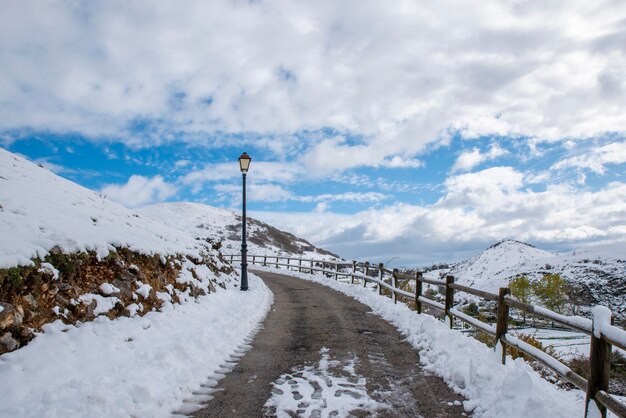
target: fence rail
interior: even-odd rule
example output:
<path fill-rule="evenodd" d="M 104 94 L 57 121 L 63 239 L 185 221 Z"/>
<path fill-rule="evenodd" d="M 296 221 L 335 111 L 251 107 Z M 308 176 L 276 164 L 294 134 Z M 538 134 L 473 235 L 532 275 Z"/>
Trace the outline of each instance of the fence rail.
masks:
<path fill-rule="evenodd" d="M 452 328 L 455 318 L 492 336 L 495 343 L 502 346 L 502 364 L 506 362 L 506 345 L 511 346 L 548 367 L 567 381 L 586 392 L 586 416 L 589 409 L 589 403 L 594 400 L 604 418 L 608 409 L 620 417 L 626 418 L 626 406 L 613 395 L 608 393 L 611 346 L 626 350 L 626 332 L 610 324 L 610 318 L 600 315 L 594 316 L 593 320 L 578 316 L 567 316 L 539 307 L 524 303 L 511 296 L 509 288 L 500 288 L 497 294 L 454 283 L 454 276 L 448 276 L 443 280 L 427 279 L 419 272 L 413 275 L 386 268 L 383 264 L 371 264 L 367 262 L 321 260 L 281 256 L 249 255 L 248 262 L 265 266 L 293 268 L 306 273 L 320 272 L 338 280 L 341 277 L 349 278 L 352 285 L 357 280 L 361 280 L 364 287 L 369 283 L 375 284 L 380 295 L 384 294 L 383 289 L 387 289 L 394 303 L 401 297 L 413 302 L 416 311 L 421 314 L 424 306 L 442 312 Z M 585 379 L 555 358 L 533 346 L 508 334 L 509 308 L 518 309 L 590 336 L 589 378 Z M 479 320 L 454 308 L 454 297 L 455 291 L 466 293 L 497 303 L 497 320 L 495 326 Z M 445 304 L 423 296 L 423 284 L 435 285 L 444 290 Z M 405 283 L 413 281 L 415 291 L 411 292 L 398 286 L 400 281 Z M 232 262 L 241 262 L 241 256 L 233 254 L 225 256 Z M 342 267 L 350 269 L 345 272 Z"/>

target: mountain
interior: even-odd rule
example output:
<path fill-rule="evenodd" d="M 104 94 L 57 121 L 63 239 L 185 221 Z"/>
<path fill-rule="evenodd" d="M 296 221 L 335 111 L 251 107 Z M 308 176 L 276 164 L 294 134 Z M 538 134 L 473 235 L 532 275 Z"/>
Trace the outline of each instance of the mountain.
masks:
<path fill-rule="evenodd" d="M 207 239 L 221 243 L 221 251 L 225 254 L 239 253 L 241 249 L 241 216 L 231 211 L 197 203 L 186 203 L 164 203 L 144 207 L 136 210 L 142 217 L 149 218 L 187 233 L 199 239 Z M 247 237 L 248 253 L 256 255 L 288 255 L 306 258 L 326 259 L 339 258 L 336 254 L 317 247 L 305 240 L 255 219 L 247 218 Z"/>
<path fill-rule="evenodd" d="M 456 264 L 445 270 L 439 270 L 440 274 L 452 274 L 458 283 L 497 293 L 498 287 L 506 287 L 513 278 L 520 275 L 526 275 L 532 281 L 539 279 L 544 273 L 558 273 L 567 281 L 571 289 L 570 300 L 581 306 L 589 306 L 600 304 L 610 307 L 618 318 L 624 318 L 626 314 L 626 259 L 612 258 L 589 251 L 577 251 L 562 253 L 553 253 L 539 249 L 522 242 L 511 240 L 505 240 L 490 247 L 476 256 Z"/>

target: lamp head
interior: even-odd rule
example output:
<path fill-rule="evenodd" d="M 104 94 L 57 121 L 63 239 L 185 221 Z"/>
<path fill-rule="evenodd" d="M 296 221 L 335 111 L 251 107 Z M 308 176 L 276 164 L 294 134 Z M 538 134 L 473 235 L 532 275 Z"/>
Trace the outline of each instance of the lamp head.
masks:
<path fill-rule="evenodd" d="M 239 163 L 241 172 L 245 174 L 246 172 L 247 174 L 250 165 L 251 159 L 251 157 L 245 152 L 243 152 L 239 158 Z"/>

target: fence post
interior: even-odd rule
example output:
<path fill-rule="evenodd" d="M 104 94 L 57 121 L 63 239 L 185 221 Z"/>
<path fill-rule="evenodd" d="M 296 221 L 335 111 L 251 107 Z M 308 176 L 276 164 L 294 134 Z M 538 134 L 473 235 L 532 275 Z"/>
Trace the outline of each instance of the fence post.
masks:
<path fill-rule="evenodd" d="M 264 259 L 263 266 L 267 266 L 267 256 L 264 256 Z"/>
<path fill-rule="evenodd" d="M 255 260 L 256 256 L 253 255 L 252 258 L 252 264 L 254 265 L 255 264 Z"/>
<path fill-rule="evenodd" d="M 338 274 L 339 264 L 335 264 L 335 279 L 337 282 L 338 278 Z"/>
<path fill-rule="evenodd" d="M 422 306 L 421 302 L 419 298 L 422 294 L 422 284 L 421 280 L 422 276 L 422 272 L 418 271 L 419 272 L 416 272 L 415 295 L 415 308 L 418 314 L 422 314 Z"/>
<path fill-rule="evenodd" d="M 231 264 L 232 264 L 234 257 L 234 256 L 232 253 L 230 256 L 230 260 Z"/>
<path fill-rule="evenodd" d="M 603 340 L 601 334 L 601 327 L 603 323 L 610 325 L 610 311 L 604 307 L 598 306 L 593 310 L 592 325 L 593 331 L 591 337 L 589 363 L 589 374 L 585 405 L 585 418 L 593 416 L 589 412 L 590 402 L 594 401 L 602 417 L 606 418 L 607 410 L 605 406 L 595 400 L 596 393 L 601 390 L 608 392 L 608 388 L 610 372 L 610 365 L 611 345 Z M 601 310 L 605 310 L 609 312 L 602 313 Z"/>
<path fill-rule="evenodd" d="M 279 258 L 280 257 L 276 256 L 276 267 L 278 270 L 279 266 Z"/>
<path fill-rule="evenodd" d="M 310 269 L 309 273 L 312 274 L 313 274 L 314 261 L 312 259 L 310 262 Z"/>
<path fill-rule="evenodd" d="M 369 274 L 369 262 L 366 262 L 365 265 L 365 276 L 367 277 Z M 366 283 L 367 283 L 366 279 L 363 279 L 363 287 L 366 287 Z"/>
<path fill-rule="evenodd" d="M 379 263 L 379 277 L 378 277 L 380 282 L 378 284 L 378 294 L 381 295 L 382 295 L 382 287 L 381 283 L 383 282 L 383 263 Z"/>
<path fill-rule="evenodd" d="M 445 289 L 445 306 L 444 304 L 445 311 L 445 315 L 448 319 L 450 328 L 454 327 L 453 326 L 453 317 L 449 310 L 453 307 L 453 303 L 454 289 L 449 285 L 454 283 L 454 277 L 450 275 L 446 276 Z"/>
<path fill-rule="evenodd" d="M 396 268 L 394 268 L 392 274 L 392 289 L 393 287 L 392 294 L 392 299 L 394 304 L 398 303 L 397 302 L 396 287 L 397 283 L 397 279 L 398 269 Z"/>
<path fill-rule="evenodd" d="M 352 271 L 350 277 L 350 284 L 354 284 L 355 275 L 356 267 L 356 262 L 354 259 L 352 262 Z"/>
<path fill-rule="evenodd" d="M 510 294 L 510 288 L 500 288 L 498 297 L 497 308 L 496 341 L 495 339 L 496 347 L 499 343 L 501 345 L 502 353 L 502 364 L 505 364 L 506 358 L 506 345 L 502 340 L 501 342 L 501 337 L 507 332 L 508 328 L 508 323 L 509 309 L 508 305 L 504 303 L 505 299 L 505 296 Z"/>
<path fill-rule="evenodd" d="M 301 273 L 302 271 L 302 259 L 299 260 L 299 265 L 298 272 Z"/>

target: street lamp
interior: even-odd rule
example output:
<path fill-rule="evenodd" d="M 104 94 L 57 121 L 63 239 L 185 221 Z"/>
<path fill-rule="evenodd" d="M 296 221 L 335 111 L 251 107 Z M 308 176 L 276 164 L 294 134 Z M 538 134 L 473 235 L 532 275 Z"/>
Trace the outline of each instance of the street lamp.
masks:
<path fill-rule="evenodd" d="M 242 215 L 242 236 L 241 259 L 241 282 L 240 291 L 248 291 L 247 264 L 247 256 L 246 233 L 246 175 L 248 171 L 251 160 L 251 158 L 245 151 L 239 158 L 240 169 L 242 173 L 243 183 L 243 192 Z"/>

